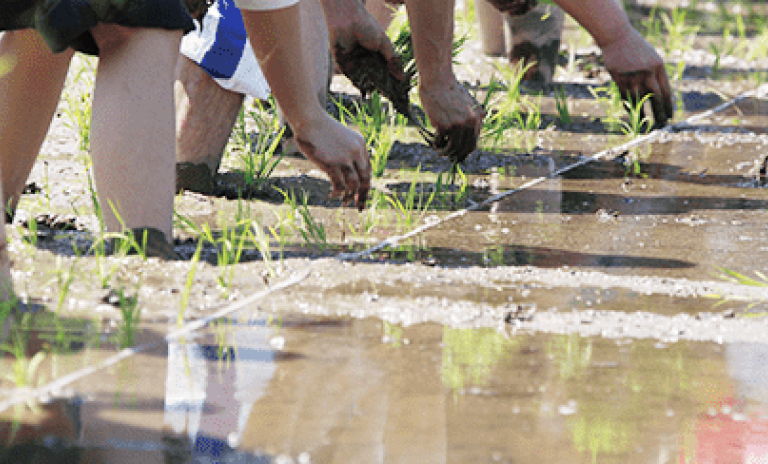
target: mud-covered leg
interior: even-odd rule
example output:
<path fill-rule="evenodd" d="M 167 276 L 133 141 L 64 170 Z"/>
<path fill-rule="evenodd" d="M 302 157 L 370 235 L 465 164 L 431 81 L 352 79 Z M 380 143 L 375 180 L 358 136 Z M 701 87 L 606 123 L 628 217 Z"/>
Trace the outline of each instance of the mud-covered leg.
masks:
<path fill-rule="evenodd" d="M 174 194 L 175 136 L 173 94 L 174 61 L 178 55 L 181 32 L 158 29 L 122 28 L 118 26 L 101 24 L 92 30 L 101 52 L 94 92 L 91 147 L 94 177 L 107 230 L 118 232 L 124 229 L 155 229 L 167 239 L 171 239 Z"/>
<path fill-rule="evenodd" d="M 177 60 L 175 90 L 176 116 L 176 189 L 212 194 L 215 188 L 213 177 L 218 170 L 223 154 L 244 99 L 243 94 L 224 89 L 204 70 L 191 60 L 180 54 Z"/>
<path fill-rule="evenodd" d="M 522 60 L 537 63 L 529 69 L 525 76 L 525 80 L 547 84 L 552 82 L 559 50 L 564 22 L 564 12 L 557 6 L 544 4 L 538 6 L 524 15 L 519 16 L 505 15 L 505 31 L 506 49 L 509 53 L 510 62 L 514 64 Z"/>

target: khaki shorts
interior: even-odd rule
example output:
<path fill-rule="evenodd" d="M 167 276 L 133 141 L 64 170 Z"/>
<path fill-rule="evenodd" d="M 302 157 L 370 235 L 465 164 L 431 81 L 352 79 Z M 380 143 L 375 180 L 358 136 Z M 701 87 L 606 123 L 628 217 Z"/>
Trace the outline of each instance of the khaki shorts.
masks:
<path fill-rule="evenodd" d="M 61 52 L 70 47 L 81 52 L 98 55 L 98 48 L 89 30 L 100 23 L 115 24 L 130 27 L 177 29 L 187 32 L 194 29 L 194 23 L 188 12 L 183 0 L 0 0 L 0 30 L 29 29 L 37 29 L 54 52 Z"/>

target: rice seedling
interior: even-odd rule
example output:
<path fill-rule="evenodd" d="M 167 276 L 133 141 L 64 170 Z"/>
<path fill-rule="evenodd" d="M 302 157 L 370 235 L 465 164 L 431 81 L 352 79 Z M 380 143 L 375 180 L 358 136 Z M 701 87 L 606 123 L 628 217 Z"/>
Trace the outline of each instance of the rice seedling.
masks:
<path fill-rule="evenodd" d="M 279 119 L 273 114 L 267 116 L 261 101 L 255 100 L 259 111 L 248 112 L 255 123 L 257 128 L 256 139 L 251 142 L 250 137 L 247 132 L 245 120 L 245 108 L 241 109 L 234 133 L 235 142 L 234 149 L 239 152 L 239 157 L 243 167 L 241 171 L 248 187 L 260 188 L 272 174 L 284 157 L 283 153 L 275 154 L 285 131 L 285 127 L 280 127 Z M 277 104 L 271 96 L 272 108 Z"/>
<path fill-rule="evenodd" d="M 216 248 L 216 257 L 218 271 L 217 282 L 224 298 L 229 297 L 229 290 L 234 277 L 234 267 L 240 262 L 245 247 L 245 243 L 249 233 L 248 228 L 251 220 L 247 218 L 242 218 L 231 227 L 225 225 L 218 234 L 213 231 L 208 223 L 198 226 L 188 217 L 175 213 L 177 224 L 195 235 L 201 244 L 209 243 Z M 239 213 L 243 211 L 239 208 Z"/>
<path fill-rule="evenodd" d="M 93 88 L 93 78 L 95 70 L 95 62 L 91 59 L 83 58 L 83 65 L 74 76 L 73 82 L 83 83 L 86 89 L 83 93 L 76 94 L 69 90 L 65 91 L 63 97 L 66 103 L 63 110 L 68 119 L 64 123 L 70 128 L 76 131 L 78 138 L 78 148 L 82 151 L 88 151 L 90 144 L 90 128 L 92 112 L 92 96 L 89 90 Z"/>
<path fill-rule="evenodd" d="M 385 105 L 379 92 L 374 91 L 365 102 L 355 102 L 354 111 L 350 111 L 338 99 L 335 103 L 340 115 L 340 120 L 346 124 L 347 119 L 350 119 L 361 133 L 371 153 L 372 170 L 374 177 L 381 177 L 385 171 L 389 154 L 395 141 L 403 132 L 406 122 L 402 115 L 394 113 L 392 107 Z"/>
<path fill-rule="evenodd" d="M 27 353 L 29 338 L 29 334 L 33 319 L 31 313 L 26 313 L 15 319 L 15 325 L 11 332 L 11 339 L 10 343 L 4 343 L 0 345 L 0 350 L 13 356 L 14 359 L 11 366 L 11 371 L 5 374 L 3 378 L 9 382 L 16 388 L 24 388 L 35 387 L 45 380 L 38 376 L 38 371 L 42 362 L 43 362 L 48 354 L 44 351 L 40 351 L 36 353 L 29 359 Z M 34 412 L 40 411 L 35 400 L 30 398 L 26 404 L 28 408 Z"/>
<path fill-rule="evenodd" d="M 135 329 L 140 320 L 141 309 L 138 305 L 138 299 L 140 284 L 137 284 L 133 297 L 125 294 L 124 287 L 121 285 L 117 291 L 119 301 L 120 311 L 122 318 L 117 336 L 119 349 L 123 349 L 135 345 L 134 338 Z"/>
<path fill-rule="evenodd" d="M 566 97 L 565 88 L 561 85 L 555 89 L 554 95 L 555 99 L 556 108 L 561 122 L 566 125 L 570 125 L 573 121 L 568 106 L 568 102 Z"/>
<path fill-rule="evenodd" d="M 757 278 L 753 278 L 741 273 L 720 267 L 718 269 L 720 273 L 719 276 L 721 279 L 740 284 L 749 286 L 768 287 L 768 276 L 760 271 L 755 270 L 754 273 Z"/>
<path fill-rule="evenodd" d="M 634 103 L 624 101 L 623 104 L 629 115 L 629 120 L 627 121 L 621 120 L 620 123 L 622 132 L 631 138 L 648 133 L 651 130 L 652 126 L 650 119 L 645 115 L 644 106 L 651 96 L 652 95 L 648 94 Z"/>
<path fill-rule="evenodd" d="M 484 119 L 480 138 L 482 148 L 494 150 L 498 148 L 507 135 L 509 130 L 524 129 L 535 126 L 536 131 L 540 122 L 540 106 L 526 98 L 522 97 L 521 86 L 524 75 L 533 64 L 519 62 L 513 65 L 496 65 L 496 69 L 500 73 L 504 83 L 504 87 L 492 76 L 483 104 L 488 110 L 488 116 Z M 506 92 L 501 92 L 502 88 Z"/>
<path fill-rule="evenodd" d="M 217 254 L 217 258 L 219 269 L 219 275 L 217 279 L 225 299 L 229 296 L 229 289 L 234 278 L 234 271 L 235 265 L 239 263 L 243 252 L 247 232 L 243 232 L 238 235 L 239 224 L 230 230 L 225 227 L 218 241 L 219 249 Z"/>
<path fill-rule="evenodd" d="M 684 9 L 673 8 L 670 13 L 663 12 L 660 17 L 663 24 L 665 31 L 663 40 L 660 45 L 665 52 L 667 56 L 671 56 L 675 51 L 684 52 L 691 49 L 693 43 L 701 26 L 688 24 L 687 17 L 687 11 Z"/>
<path fill-rule="evenodd" d="M 745 60 L 750 61 L 764 60 L 764 59 L 768 58 L 768 22 L 759 25 L 757 33 L 753 40 L 753 45 L 748 50 L 744 58 Z"/>
<path fill-rule="evenodd" d="M 589 87 L 590 92 L 598 103 L 604 114 L 603 121 L 606 125 L 609 132 L 617 132 L 621 130 L 621 118 L 624 113 L 624 106 L 619 89 L 612 80 L 609 84 L 593 88 Z"/>
<path fill-rule="evenodd" d="M 719 272 L 718 277 L 723 280 L 733 283 L 750 286 L 763 287 L 768 287 L 768 275 L 760 271 L 755 270 L 753 272 L 756 277 L 752 277 L 723 267 L 718 267 Z M 751 317 L 755 317 L 764 316 L 768 314 L 766 311 L 761 311 L 757 312 L 753 311 L 744 314 L 744 316 Z M 722 295 L 715 294 L 710 297 L 720 298 L 722 300 L 716 304 L 718 305 L 725 303 L 730 300 Z M 756 306 L 756 303 L 750 303 L 747 307 L 747 309 L 751 309 Z"/>
<path fill-rule="evenodd" d="M 423 193 L 417 192 L 418 179 L 420 172 L 420 166 L 415 172 L 409 188 L 403 200 L 396 194 L 389 195 L 385 198 L 395 211 L 397 216 L 397 226 L 398 230 L 411 230 L 426 214 L 437 194 L 434 188 L 425 201 Z"/>
<path fill-rule="evenodd" d="M 52 272 L 54 276 L 52 281 L 56 283 L 58 290 L 56 301 L 55 313 L 58 314 L 63 306 L 72 284 L 75 278 L 75 269 L 77 261 L 73 260 L 68 270 L 62 269 L 61 264 L 61 256 L 57 256 L 56 265 L 56 269 Z"/>
<path fill-rule="evenodd" d="M 190 261 L 190 268 L 185 282 L 185 286 L 182 292 L 179 310 L 177 314 L 177 324 L 180 328 L 182 326 L 186 317 L 186 312 L 188 308 L 191 291 L 197 266 L 199 262 L 204 242 L 203 240 L 199 240 L 195 251 Z"/>
<path fill-rule="evenodd" d="M 492 246 L 484 248 L 482 260 L 485 266 L 493 267 L 504 266 L 505 264 L 504 248 L 503 245 L 497 243 Z"/>
<path fill-rule="evenodd" d="M 276 225 L 269 227 L 270 232 L 277 242 L 279 247 L 279 257 L 281 264 L 284 260 L 285 246 L 288 240 L 288 236 L 293 234 L 297 226 L 295 213 L 289 208 L 272 208 L 272 211 L 276 219 Z"/>
<path fill-rule="evenodd" d="M 302 222 L 298 225 L 297 230 L 303 239 L 305 244 L 309 246 L 316 246 L 322 251 L 326 249 L 329 245 L 327 239 L 325 228 L 322 222 L 315 220 L 309 209 L 306 195 L 301 195 L 301 203 L 299 204 L 293 192 L 289 193 L 279 190 L 283 196 L 286 204 L 290 209 L 296 218 L 300 218 Z"/>
<path fill-rule="evenodd" d="M 252 221 L 252 226 L 253 242 L 259 251 L 265 266 L 266 270 L 265 282 L 268 283 L 268 278 L 273 278 L 278 275 L 273 264 L 270 238 L 256 221 Z"/>

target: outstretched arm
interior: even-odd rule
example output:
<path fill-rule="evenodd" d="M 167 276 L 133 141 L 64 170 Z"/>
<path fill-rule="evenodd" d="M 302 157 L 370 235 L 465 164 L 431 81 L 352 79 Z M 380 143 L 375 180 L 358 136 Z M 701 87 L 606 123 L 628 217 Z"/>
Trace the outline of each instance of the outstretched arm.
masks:
<path fill-rule="evenodd" d="M 419 69 L 419 94 L 425 110 L 433 126 L 437 129 L 436 146 L 446 155 L 455 160 L 462 161 L 475 149 L 485 113 L 484 109 L 475 101 L 457 81 L 452 69 L 452 58 L 454 23 L 454 0 L 406 0 L 407 11 L 412 31 L 415 58 Z"/>
<path fill-rule="evenodd" d="M 569 14 L 591 34 L 602 50 L 605 65 L 625 99 L 636 101 L 649 94 L 653 95 L 651 99 L 655 123 L 660 126 L 673 116 L 674 110 L 669 80 L 662 60 L 651 45 L 632 27 L 623 9 L 613 0 L 555 0 L 558 5 Z"/>
<path fill-rule="evenodd" d="M 246 29 L 256 56 L 272 90 L 295 134 L 297 142 L 303 154 L 327 173 L 333 186 L 332 195 L 342 195 L 345 200 L 356 199 L 357 206 L 362 209 L 365 204 L 371 181 L 371 166 L 365 143 L 359 134 L 345 127 L 328 116 L 312 92 L 307 73 L 309 57 L 301 50 L 301 24 L 297 5 L 283 6 L 286 2 L 266 1 L 241 1 L 235 3 L 241 9 Z M 279 3 L 283 3 L 279 8 L 266 10 L 257 8 L 272 8 Z"/>

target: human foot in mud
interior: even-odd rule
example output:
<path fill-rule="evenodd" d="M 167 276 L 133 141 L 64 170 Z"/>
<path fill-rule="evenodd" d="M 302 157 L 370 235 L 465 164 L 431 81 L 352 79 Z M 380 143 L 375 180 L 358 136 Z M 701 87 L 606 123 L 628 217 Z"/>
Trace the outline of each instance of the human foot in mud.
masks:
<path fill-rule="evenodd" d="M 172 245 L 167 240 L 164 233 L 157 229 L 149 227 L 144 228 L 136 228 L 126 232 L 127 235 L 123 238 L 115 238 L 111 239 L 111 249 L 114 251 L 122 249 L 127 249 L 127 254 L 139 254 L 140 252 L 137 247 L 141 247 L 144 256 L 148 258 L 154 257 L 165 260 L 180 260 L 179 256 L 175 251 Z"/>

